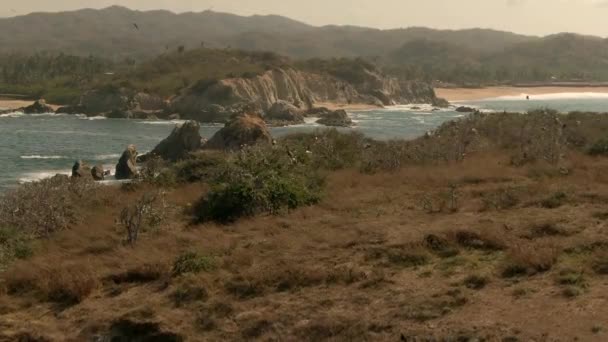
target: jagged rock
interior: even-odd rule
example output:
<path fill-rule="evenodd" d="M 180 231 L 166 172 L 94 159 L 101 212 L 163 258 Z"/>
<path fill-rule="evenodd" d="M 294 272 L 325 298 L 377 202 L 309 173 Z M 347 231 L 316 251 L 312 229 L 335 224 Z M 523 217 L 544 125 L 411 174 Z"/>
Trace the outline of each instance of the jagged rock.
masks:
<path fill-rule="evenodd" d="M 266 113 L 265 118 L 266 122 L 279 123 L 295 124 L 304 122 L 304 118 L 300 109 L 294 105 L 285 101 L 281 100 L 274 103 Z"/>
<path fill-rule="evenodd" d="M 104 179 L 106 175 L 106 171 L 105 171 L 103 166 L 99 164 L 97 165 L 95 165 L 91 170 L 91 174 L 94 180 L 99 181 L 104 180 Z"/>
<path fill-rule="evenodd" d="M 239 149 L 246 145 L 263 144 L 270 144 L 272 141 L 272 137 L 262 117 L 256 114 L 242 114 L 235 117 L 229 122 L 208 141 L 203 147 L 205 149 L 217 149 L 234 150 Z"/>
<path fill-rule="evenodd" d="M 157 156 L 166 160 L 176 161 L 187 157 L 189 153 L 199 150 L 201 147 L 200 124 L 195 121 L 188 121 L 183 124 L 176 126 L 169 136 L 158 144 L 146 157 Z"/>
<path fill-rule="evenodd" d="M 475 111 L 475 109 L 473 108 L 464 106 L 460 106 L 455 109 L 456 112 L 466 113 L 470 113 Z"/>
<path fill-rule="evenodd" d="M 72 177 L 75 178 L 80 178 L 89 177 L 91 174 L 91 168 L 85 163 L 81 160 L 77 161 L 76 161 L 72 168 Z"/>
<path fill-rule="evenodd" d="M 36 101 L 31 105 L 26 107 L 21 108 L 25 114 L 37 114 L 50 113 L 54 113 L 54 111 L 52 107 L 46 104 L 45 100 L 44 99 L 40 99 Z"/>
<path fill-rule="evenodd" d="M 116 167 L 115 176 L 117 180 L 131 179 L 136 178 L 138 174 L 137 167 L 137 157 L 138 153 L 134 145 L 129 145 L 123 153 Z"/>
<path fill-rule="evenodd" d="M 337 110 L 335 111 L 330 111 L 326 113 L 321 114 L 319 120 L 317 120 L 317 123 L 322 124 L 327 126 L 348 127 L 353 125 L 352 121 L 345 110 Z"/>
<path fill-rule="evenodd" d="M 450 103 L 445 99 L 437 97 L 433 99 L 433 100 L 431 103 L 434 107 L 445 108 L 449 107 Z"/>

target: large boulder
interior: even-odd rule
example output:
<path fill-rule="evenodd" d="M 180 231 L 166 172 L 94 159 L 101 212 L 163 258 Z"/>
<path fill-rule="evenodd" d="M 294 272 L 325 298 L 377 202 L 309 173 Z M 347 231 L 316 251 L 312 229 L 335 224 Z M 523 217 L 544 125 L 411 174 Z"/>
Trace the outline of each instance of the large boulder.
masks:
<path fill-rule="evenodd" d="M 130 95 L 128 90 L 110 86 L 106 86 L 101 88 L 86 92 L 80 99 L 80 105 L 84 108 L 86 112 L 85 114 L 94 115 L 116 111 L 124 112 L 134 108 L 135 106 Z"/>
<path fill-rule="evenodd" d="M 138 174 L 137 167 L 137 157 L 138 153 L 134 145 L 129 145 L 123 153 L 116 167 L 115 178 L 118 180 L 132 179 L 136 178 Z"/>
<path fill-rule="evenodd" d="M 106 173 L 103 166 L 99 164 L 97 165 L 95 165 L 91 170 L 91 176 L 92 176 L 94 180 L 99 181 L 104 180 Z"/>
<path fill-rule="evenodd" d="M 265 117 L 266 121 L 275 124 L 296 124 L 304 122 L 304 118 L 300 109 L 294 105 L 286 101 L 281 100 L 274 103 L 266 113 Z"/>
<path fill-rule="evenodd" d="M 270 144 L 272 141 L 272 137 L 262 117 L 256 114 L 241 114 L 236 116 L 211 138 L 203 147 L 206 149 L 215 149 L 234 150 L 239 149 L 246 145 L 265 144 Z"/>
<path fill-rule="evenodd" d="M 91 175 L 91 168 L 85 163 L 81 160 L 77 161 L 76 161 L 72 168 L 72 177 L 75 178 L 79 178 L 90 177 Z"/>
<path fill-rule="evenodd" d="M 52 107 L 46 104 L 45 100 L 43 99 L 39 99 L 31 105 L 23 108 L 23 112 L 26 114 L 37 114 L 50 113 L 54 113 L 54 111 Z"/>
<path fill-rule="evenodd" d="M 189 153 L 199 150 L 202 144 L 202 139 L 200 135 L 200 124 L 195 121 L 188 121 L 175 127 L 169 136 L 158 144 L 147 156 L 147 158 L 152 156 L 159 157 L 165 160 L 175 161 L 186 158 Z"/>
<path fill-rule="evenodd" d="M 353 125 L 352 121 L 345 110 L 338 110 L 334 111 L 330 111 L 320 114 L 320 119 L 316 122 L 327 126 L 345 127 L 349 127 Z"/>

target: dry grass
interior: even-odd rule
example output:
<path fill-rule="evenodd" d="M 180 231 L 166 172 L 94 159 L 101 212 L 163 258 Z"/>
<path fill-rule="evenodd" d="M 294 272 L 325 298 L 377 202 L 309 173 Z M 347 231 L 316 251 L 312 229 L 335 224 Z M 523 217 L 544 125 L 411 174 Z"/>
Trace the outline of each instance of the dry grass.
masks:
<path fill-rule="evenodd" d="M 503 340 L 516 336 L 521 340 L 603 340 L 603 330 L 594 329 L 608 314 L 603 298 L 608 267 L 605 205 L 608 201 L 608 158 L 590 157 L 571 149 L 554 165 L 551 146 L 530 146 L 534 142 L 518 142 L 521 127 L 535 134 L 538 120 L 505 132 L 493 128 L 515 118 L 482 117 L 459 127 L 479 127 L 476 134 L 447 125 L 440 130 L 459 143 L 444 151 L 432 142 L 450 143 L 448 138 L 431 137 L 408 143 L 392 142 L 390 151 L 377 155 L 367 173 L 361 173 L 353 149 L 331 161 L 332 168 L 349 167 L 329 172 L 323 197 L 318 204 L 271 215 L 263 214 L 222 226 L 211 222 L 192 224 L 191 207 L 210 187 L 200 183 L 182 184 L 167 190 L 166 201 L 170 207 L 161 229 L 142 232 L 134 246 L 124 245 L 125 233 L 116 223 L 121 210 L 155 189 L 153 184 L 141 184 L 127 192 L 109 187 L 91 210 L 91 203 L 73 207 L 81 218 L 30 246 L 32 254 L 24 260 L 10 260 L 10 269 L 0 274 L 0 339 L 10 340 L 26 332 L 48 340 L 89 340 L 116 337 L 203 340 L 336 340 L 470 339 Z M 456 201 L 430 213 L 419 204 L 423 195 L 440 199 L 453 188 Z M 511 165 L 511 157 L 519 151 L 533 152 L 537 160 Z M 316 148 L 336 151 L 341 144 L 329 140 Z M 487 139 L 496 134 L 498 143 Z"/>

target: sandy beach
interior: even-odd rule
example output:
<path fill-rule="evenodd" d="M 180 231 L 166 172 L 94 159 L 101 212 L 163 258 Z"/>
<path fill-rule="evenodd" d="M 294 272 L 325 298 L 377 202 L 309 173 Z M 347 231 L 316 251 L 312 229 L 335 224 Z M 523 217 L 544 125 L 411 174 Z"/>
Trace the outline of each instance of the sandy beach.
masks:
<path fill-rule="evenodd" d="M 34 103 L 36 101 L 30 100 L 11 99 L 5 98 L 0 98 L 0 109 L 17 109 L 28 106 Z M 51 104 L 47 104 L 50 106 L 55 110 L 61 106 Z"/>
<path fill-rule="evenodd" d="M 545 94 L 568 93 L 586 93 L 590 92 L 595 93 L 608 93 L 608 87 L 488 87 L 486 88 L 436 88 L 435 91 L 438 97 L 442 97 L 449 101 L 463 101 L 478 100 L 498 97 L 503 96 L 513 96 L 522 94 L 531 95 L 529 96 Z"/>

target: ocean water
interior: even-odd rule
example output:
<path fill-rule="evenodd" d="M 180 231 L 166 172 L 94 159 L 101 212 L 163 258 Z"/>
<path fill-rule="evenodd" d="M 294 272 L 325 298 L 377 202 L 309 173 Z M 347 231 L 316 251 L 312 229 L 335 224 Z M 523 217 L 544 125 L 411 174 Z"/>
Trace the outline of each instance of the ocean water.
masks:
<path fill-rule="evenodd" d="M 35 115 L 13 114 L 0 115 L 0 192 L 21 183 L 33 181 L 60 173 L 69 174 L 75 160 L 81 159 L 91 164 L 101 164 L 112 171 L 126 145 L 135 144 L 141 153 L 151 150 L 159 141 L 166 137 L 179 121 L 151 121 L 87 118 L 83 116 L 46 114 Z M 421 135 L 446 121 L 464 116 L 453 109 L 443 109 L 435 112 L 430 105 L 408 105 L 387 108 L 352 112 L 348 113 L 356 124 L 355 128 L 344 128 L 343 131 L 359 131 L 376 139 L 410 139 Z M 530 101 L 525 99 L 525 95 L 456 103 L 456 105 L 470 105 L 485 111 L 525 111 L 533 109 L 547 107 L 563 111 L 608 111 L 608 94 L 580 93 L 533 96 Z M 326 128 L 315 123 L 315 118 L 308 118 L 305 124 L 286 127 L 272 128 L 272 135 L 279 136 L 295 132 L 307 132 Z M 210 124 L 201 127 L 201 136 L 209 138 L 222 126 Z"/>

